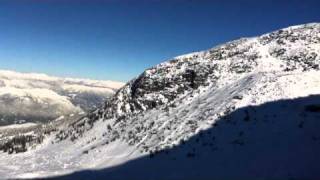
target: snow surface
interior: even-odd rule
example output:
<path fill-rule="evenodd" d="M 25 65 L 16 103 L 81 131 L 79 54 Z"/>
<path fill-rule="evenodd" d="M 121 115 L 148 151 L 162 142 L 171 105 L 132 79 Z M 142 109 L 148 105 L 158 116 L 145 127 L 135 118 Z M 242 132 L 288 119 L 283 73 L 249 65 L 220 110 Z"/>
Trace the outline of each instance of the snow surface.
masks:
<path fill-rule="evenodd" d="M 284 29 L 255 38 L 247 38 L 225 44 L 206 51 L 177 57 L 172 61 L 165 62 L 147 70 L 139 77 L 129 82 L 114 95 L 110 102 L 106 102 L 105 107 L 98 109 L 84 118 L 63 128 L 58 132 L 47 136 L 44 143 L 23 153 L 17 154 L 0 153 L 0 173 L 3 178 L 36 178 L 69 174 L 59 178 L 75 179 L 227 179 L 318 179 L 320 175 L 318 168 L 320 146 L 319 141 L 320 115 L 316 108 L 310 111 L 309 105 L 320 108 L 320 38 L 320 24 L 314 23 Z M 192 66 L 200 75 L 207 66 L 213 70 L 197 87 L 184 81 L 182 76 Z M 167 82 L 161 90 L 154 83 Z M 179 91 L 179 87 L 187 86 L 184 91 Z"/>
<path fill-rule="evenodd" d="M 25 123 L 23 124 L 15 124 L 6 126 L 2 126 L 1 125 L 0 130 L 17 129 L 24 128 L 32 127 L 38 125 L 35 123 Z"/>

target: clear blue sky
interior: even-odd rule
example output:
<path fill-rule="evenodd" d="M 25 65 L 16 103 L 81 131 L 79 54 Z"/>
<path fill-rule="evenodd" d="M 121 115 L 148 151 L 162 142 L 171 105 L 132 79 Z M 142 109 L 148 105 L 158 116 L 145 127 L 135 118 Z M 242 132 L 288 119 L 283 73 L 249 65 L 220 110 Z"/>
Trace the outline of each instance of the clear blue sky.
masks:
<path fill-rule="evenodd" d="M 152 66 L 177 55 L 210 48 L 218 44 L 245 36 L 254 36 L 291 25 L 320 21 L 320 0 L 210 0 L 115 0 L 0 0 L 0 69 L 8 69 L 25 72 L 38 72 L 53 75 L 91 78 L 96 79 L 106 79 L 126 81 L 136 76 L 146 68 Z"/>

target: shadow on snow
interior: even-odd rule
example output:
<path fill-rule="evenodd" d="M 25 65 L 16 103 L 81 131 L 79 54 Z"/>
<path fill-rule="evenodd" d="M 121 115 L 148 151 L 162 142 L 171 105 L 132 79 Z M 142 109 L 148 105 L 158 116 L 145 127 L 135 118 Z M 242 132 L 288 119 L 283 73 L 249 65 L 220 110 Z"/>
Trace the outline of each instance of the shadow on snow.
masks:
<path fill-rule="evenodd" d="M 211 128 L 199 132 L 189 139 L 173 147 L 151 155 L 135 159 L 118 166 L 99 170 L 84 170 L 56 178 L 63 179 L 185 179 L 249 179 L 293 179 L 297 178 L 312 179 L 320 178 L 319 164 L 320 160 L 320 94 L 307 97 L 287 100 L 281 100 L 267 103 L 257 106 L 250 106 L 238 109 L 220 118 Z"/>

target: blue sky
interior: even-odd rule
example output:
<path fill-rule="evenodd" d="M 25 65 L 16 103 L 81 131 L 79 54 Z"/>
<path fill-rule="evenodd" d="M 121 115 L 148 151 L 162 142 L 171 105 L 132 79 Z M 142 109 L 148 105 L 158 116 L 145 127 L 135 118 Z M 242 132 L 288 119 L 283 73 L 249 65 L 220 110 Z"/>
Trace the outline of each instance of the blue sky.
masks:
<path fill-rule="evenodd" d="M 126 81 L 141 73 L 146 68 L 152 66 L 177 55 L 210 48 L 218 44 L 246 36 L 256 36 L 277 29 L 292 25 L 313 22 L 320 22 L 320 0 L 233 0 L 126 0 L 0 0 L 0 69 L 7 69 L 25 72 L 38 72 L 52 75 L 99 79 Z"/>

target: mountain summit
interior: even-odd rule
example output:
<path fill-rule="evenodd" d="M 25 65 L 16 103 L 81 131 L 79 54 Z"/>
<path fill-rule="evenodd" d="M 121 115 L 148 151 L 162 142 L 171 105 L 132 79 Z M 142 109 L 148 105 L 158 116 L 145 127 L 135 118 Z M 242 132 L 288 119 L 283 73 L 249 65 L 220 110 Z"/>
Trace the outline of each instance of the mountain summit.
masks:
<path fill-rule="evenodd" d="M 320 23 L 313 23 L 290 27 L 253 38 L 244 38 L 221 45 L 208 50 L 179 56 L 147 70 L 120 89 L 100 108 L 79 119 L 64 126 L 55 127 L 57 130 L 45 135 L 42 146 L 28 147 L 28 152 L 20 154 L 0 154 L 0 173 L 9 178 L 54 176 L 80 171 L 60 178 L 79 178 L 138 179 L 202 179 L 265 178 L 269 179 L 298 178 L 315 178 L 320 177 L 318 170 L 320 143 Z M 13 149 L 20 144 L 7 138 L 6 142 L 11 142 L 9 148 Z"/>

